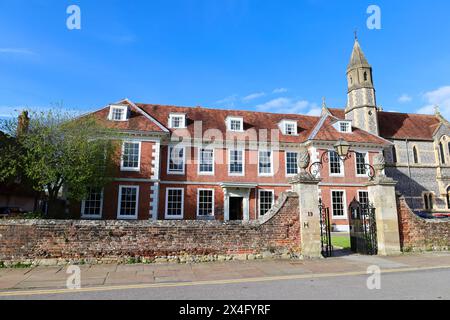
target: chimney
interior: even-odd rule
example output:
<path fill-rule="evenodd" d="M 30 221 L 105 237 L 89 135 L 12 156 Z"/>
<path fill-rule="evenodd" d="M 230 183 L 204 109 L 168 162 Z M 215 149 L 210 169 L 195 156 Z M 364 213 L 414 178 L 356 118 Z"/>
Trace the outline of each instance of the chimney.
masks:
<path fill-rule="evenodd" d="M 23 134 L 27 132 L 29 127 L 30 119 L 28 113 L 28 111 L 24 110 L 19 116 L 18 118 L 17 135 L 19 137 Z"/>

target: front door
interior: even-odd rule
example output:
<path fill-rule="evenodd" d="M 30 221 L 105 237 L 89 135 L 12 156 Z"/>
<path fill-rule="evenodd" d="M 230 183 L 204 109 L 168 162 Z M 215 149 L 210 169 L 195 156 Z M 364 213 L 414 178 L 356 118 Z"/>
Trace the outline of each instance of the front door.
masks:
<path fill-rule="evenodd" d="M 236 220 L 240 221 L 243 220 L 243 202 L 244 198 L 242 197 L 230 197 L 229 200 L 229 217 L 231 221 L 236 221 Z"/>

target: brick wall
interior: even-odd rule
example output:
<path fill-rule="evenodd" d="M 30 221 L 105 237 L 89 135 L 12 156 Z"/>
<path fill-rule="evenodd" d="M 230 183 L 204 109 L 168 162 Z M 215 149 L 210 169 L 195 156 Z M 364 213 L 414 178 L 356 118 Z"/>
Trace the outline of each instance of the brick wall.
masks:
<path fill-rule="evenodd" d="M 434 250 L 438 251 L 443 250 L 449 250 L 450 246 L 450 220 L 434 219 L 423 219 L 413 213 L 406 202 L 405 198 L 401 197 L 398 200 L 398 204 L 399 224 L 401 245 L 403 251 L 426 251 Z"/>
<path fill-rule="evenodd" d="M 263 254 L 270 251 L 274 253 L 300 253 L 300 228 L 298 204 L 298 196 L 293 193 L 284 193 L 274 208 L 261 220 L 250 222 L 190 221 L 106 221 L 0 220 L 0 261 L 36 261 L 47 259 L 63 261 L 84 259 L 91 261 L 121 261 L 131 257 L 151 260 L 172 258 L 179 259 L 188 256 L 208 256 L 210 260 L 230 258 L 230 255 L 253 255 Z"/>

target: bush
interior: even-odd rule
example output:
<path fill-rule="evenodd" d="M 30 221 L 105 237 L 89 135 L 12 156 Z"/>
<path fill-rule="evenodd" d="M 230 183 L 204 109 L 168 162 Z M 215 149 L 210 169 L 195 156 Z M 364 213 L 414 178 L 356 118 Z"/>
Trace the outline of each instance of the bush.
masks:
<path fill-rule="evenodd" d="M 44 216 L 42 212 L 28 212 L 30 213 L 26 213 L 23 217 L 23 219 L 31 219 L 29 220 L 36 219 L 44 219 Z"/>

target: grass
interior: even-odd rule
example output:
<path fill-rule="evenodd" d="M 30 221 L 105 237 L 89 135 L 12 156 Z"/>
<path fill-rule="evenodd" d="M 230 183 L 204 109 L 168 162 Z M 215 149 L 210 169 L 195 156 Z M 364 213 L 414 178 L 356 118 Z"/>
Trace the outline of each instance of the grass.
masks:
<path fill-rule="evenodd" d="M 338 247 L 346 249 L 350 249 L 351 248 L 350 239 L 348 236 L 333 236 L 331 237 L 332 241 L 332 245 L 335 247 Z"/>

